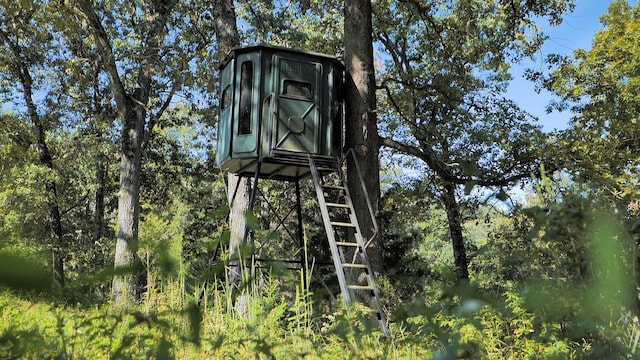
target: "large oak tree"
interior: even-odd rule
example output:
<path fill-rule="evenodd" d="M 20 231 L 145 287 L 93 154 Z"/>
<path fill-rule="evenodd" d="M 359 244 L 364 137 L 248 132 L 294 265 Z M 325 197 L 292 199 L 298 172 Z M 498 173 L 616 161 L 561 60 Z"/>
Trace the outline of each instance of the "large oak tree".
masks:
<path fill-rule="evenodd" d="M 140 211 L 140 185 L 142 154 L 157 124 L 162 121 L 162 116 L 172 104 L 175 95 L 179 93 L 185 98 L 193 99 L 194 84 L 213 91 L 211 84 L 212 73 L 202 61 L 208 59 L 208 45 L 212 42 L 211 12 L 207 3 L 171 0 L 162 0 L 136 4 L 128 2 L 94 2 L 86 0 L 73 1 L 80 22 L 89 28 L 100 56 L 101 64 L 108 78 L 121 126 L 120 176 L 115 267 L 127 270 L 113 279 L 112 296 L 118 304 L 139 295 L 144 285 L 140 275 L 140 264 L 136 254 Z"/>
<path fill-rule="evenodd" d="M 380 126 L 383 131 L 383 145 L 400 153 L 420 159 L 426 165 L 425 182 L 446 209 L 458 280 L 465 281 L 469 278 L 468 261 L 463 234 L 460 202 L 463 198 L 463 188 L 468 194 L 475 185 L 494 188 L 500 199 L 505 196 L 502 188 L 535 172 L 544 152 L 545 142 L 539 127 L 532 125 L 533 119 L 505 96 L 510 65 L 536 53 L 545 38 L 533 21 L 546 17 L 553 24 L 560 23 L 562 13 L 571 8 L 571 1 L 515 1 L 505 2 L 489 0 L 428 2 L 410 1 L 376 1 L 376 35 L 387 56 L 386 68 L 380 79 L 385 111 L 380 117 Z"/>
<path fill-rule="evenodd" d="M 637 44 L 640 40 L 640 4 L 632 6 L 625 0 L 612 1 L 607 12 L 601 16 L 600 20 L 604 28 L 596 33 L 590 50 L 577 49 L 571 57 L 551 56 L 549 60 L 554 65 L 552 73 L 546 77 L 540 73 L 530 73 L 533 77 L 542 80 L 542 85 L 559 96 L 559 100 L 551 105 L 551 109 L 571 110 L 573 115 L 568 129 L 559 132 L 556 137 L 562 148 L 558 154 L 563 166 L 577 182 L 591 184 L 591 191 L 599 195 L 630 223 L 630 228 L 636 228 L 640 209 L 640 125 L 640 49 Z M 635 273 L 636 290 L 640 284 L 640 243 L 636 233 L 635 260 Z M 633 292 L 636 311 L 640 311 L 640 298 Z"/>
<path fill-rule="evenodd" d="M 548 77 L 531 71 L 530 76 L 541 80 L 543 86 L 559 96 L 559 100 L 551 104 L 551 109 L 570 110 L 573 115 L 569 129 L 558 133 L 558 141 L 562 143 L 567 161 L 563 164 L 567 169 L 577 172 L 583 179 L 599 183 L 624 206 L 638 197 L 638 165 L 640 161 L 640 132 L 638 124 L 640 119 L 640 50 L 637 45 L 640 35 L 640 5 L 630 6 L 627 1 L 619 0 L 611 3 L 608 11 L 600 19 L 604 28 L 596 33 L 590 50 L 579 49 L 574 52 L 573 57 L 549 56 L 553 71 Z"/>

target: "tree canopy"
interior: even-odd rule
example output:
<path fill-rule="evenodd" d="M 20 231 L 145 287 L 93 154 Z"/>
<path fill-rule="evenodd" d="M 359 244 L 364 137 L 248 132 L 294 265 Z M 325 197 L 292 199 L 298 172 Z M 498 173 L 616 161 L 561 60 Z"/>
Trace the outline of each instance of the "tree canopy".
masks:
<path fill-rule="evenodd" d="M 590 50 L 580 49 L 575 51 L 573 58 L 552 56 L 550 60 L 554 70 L 549 76 L 543 78 L 543 85 L 560 96 L 560 101 L 552 104 L 552 108 L 570 109 L 573 114 L 570 130 L 557 135 L 567 153 L 567 167 L 580 172 L 582 177 L 602 183 L 613 196 L 621 199 L 624 206 L 638 196 L 637 187 L 639 155 L 638 140 L 638 122 L 640 118 L 638 91 L 640 84 L 638 69 L 639 55 L 636 42 L 640 37 L 640 28 L 638 24 L 638 6 L 631 6 L 625 1 L 612 1 L 608 11 L 600 17 L 604 28 L 596 33 Z"/>

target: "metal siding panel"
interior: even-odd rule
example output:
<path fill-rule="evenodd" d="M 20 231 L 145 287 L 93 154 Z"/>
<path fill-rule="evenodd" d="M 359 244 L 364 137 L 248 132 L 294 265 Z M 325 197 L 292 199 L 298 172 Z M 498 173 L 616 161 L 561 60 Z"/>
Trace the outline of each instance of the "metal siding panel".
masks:
<path fill-rule="evenodd" d="M 268 156 L 270 150 L 272 146 L 272 131 L 274 119 L 273 113 L 275 108 L 275 94 L 277 90 L 277 80 L 275 77 L 277 72 L 274 69 L 274 64 L 273 49 L 266 48 L 262 50 L 262 93 L 260 121 L 261 126 L 260 153 L 260 157 Z"/>
<path fill-rule="evenodd" d="M 277 81 L 277 112 L 275 124 L 273 124 L 272 149 L 317 154 L 318 150 L 321 97 L 321 64 L 311 58 L 302 56 L 294 56 L 295 54 L 275 55 L 275 68 L 278 73 L 276 77 Z"/>
<path fill-rule="evenodd" d="M 234 70 L 234 61 L 232 60 L 227 63 L 225 67 L 221 72 L 220 98 L 221 106 L 223 105 L 223 101 L 228 100 L 228 105 L 223 110 L 220 106 L 218 116 L 218 121 L 217 146 L 216 159 L 218 166 L 222 166 L 230 160 L 231 146 L 231 134 L 233 130 L 232 124 L 234 103 L 233 78 Z M 229 98 L 224 100 L 224 92 L 229 86 Z"/>
<path fill-rule="evenodd" d="M 260 177 L 294 178 L 308 174 L 308 160 L 306 153 L 323 157 L 339 157 L 342 151 L 343 133 L 342 94 L 344 66 L 333 57 L 268 46 L 256 46 L 234 49 L 222 65 L 221 83 L 227 82 L 233 86 L 232 105 L 228 110 L 219 112 L 218 152 L 216 158 L 222 169 L 250 176 L 255 170 L 259 160 L 263 161 Z M 241 62 L 251 60 L 254 65 L 251 101 L 251 130 L 244 134 L 239 131 L 240 85 Z M 286 85 L 290 86 L 290 94 L 280 94 Z"/>
<path fill-rule="evenodd" d="M 233 150 L 232 155 L 233 158 L 240 158 L 257 157 L 259 134 L 258 127 L 259 129 L 260 93 L 260 72 L 261 70 L 259 53 L 246 53 L 238 56 L 235 74 L 235 85 L 234 116 L 233 118 L 234 126 L 232 145 Z M 250 103 L 250 132 L 245 134 L 241 133 L 242 130 L 239 125 L 241 114 L 240 115 L 241 79 L 242 65 L 247 62 L 253 63 L 252 80 L 252 87 L 249 99 Z"/>

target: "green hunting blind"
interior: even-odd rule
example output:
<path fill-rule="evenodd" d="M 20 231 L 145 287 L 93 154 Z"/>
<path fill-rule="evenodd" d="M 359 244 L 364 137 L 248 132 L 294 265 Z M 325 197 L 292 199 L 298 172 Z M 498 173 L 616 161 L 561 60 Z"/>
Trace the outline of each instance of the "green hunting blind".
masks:
<path fill-rule="evenodd" d="M 341 157 L 342 146 L 344 66 L 333 56 L 299 51 L 280 47 L 258 45 L 233 49 L 221 65 L 221 92 L 218 133 L 217 163 L 223 170 L 244 175 L 256 175 L 263 178 L 298 178 L 308 174 L 308 156 L 335 158 Z"/>
<path fill-rule="evenodd" d="M 286 213 L 275 216 L 279 223 L 275 228 L 286 227 L 285 221 L 294 209 L 297 213 L 297 230 L 284 232 L 291 237 L 296 234 L 300 250 L 306 247 L 303 231 L 300 189 L 300 180 L 308 177 L 312 178 L 330 252 L 343 299 L 348 304 L 356 300 L 356 293 L 369 292 L 372 301 L 369 305 L 384 334 L 387 334 L 386 322 L 365 247 L 372 241 L 363 237 L 344 172 L 345 158 L 350 155 L 356 168 L 361 189 L 364 193 L 375 236 L 378 232 L 373 208 L 366 194 L 366 189 L 352 149 L 343 154 L 343 143 L 345 66 L 336 58 L 326 55 L 264 45 L 234 48 L 221 64 L 220 103 L 218 126 L 217 164 L 224 170 L 238 174 L 236 190 L 242 177 L 253 177 L 247 211 L 252 209 L 259 190 L 259 178 L 295 182 L 296 204 L 293 208 L 282 207 Z M 307 251 L 297 251 L 302 258 L 297 262 L 305 280 Z M 220 242 L 208 264 L 213 264 L 220 251 Z M 247 240 L 251 230 L 245 228 L 243 243 Z M 229 203 L 234 205 L 235 191 Z M 277 211 L 276 207 L 269 205 L 268 210 Z M 291 265 L 292 260 L 278 260 Z M 200 298 L 201 302 L 206 287 L 205 283 Z M 287 201 L 281 195 L 277 201 Z M 261 201 L 269 201 L 264 195 Z"/>

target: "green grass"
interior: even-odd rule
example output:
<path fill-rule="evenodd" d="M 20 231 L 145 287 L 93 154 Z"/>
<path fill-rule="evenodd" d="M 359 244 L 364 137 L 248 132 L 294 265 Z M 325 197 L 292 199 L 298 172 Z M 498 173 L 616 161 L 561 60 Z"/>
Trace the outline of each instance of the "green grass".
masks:
<path fill-rule="evenodd" d="M 65 295 L 4 287 L 0 292 L 0 359 L 358 359 L 525 359 L 634 358 L 640 332 L 636 317 L 627 310 L 596 314 L 589 294 L 594 294 L 593 285 L 587 292 L 569 289 L 554 283 L 532 283 L 520 290 L 491 295 L 473 286 L 434 287 L 423 297 L 390 310 L 390 336 L 385 338 L 378 327 L 367 320 L 363 306 L 326 305 L 304 289 L 301 279 L 292 291 L 278 275 L 267 279 L 260 288 L 245 291 L 245 307 L 241 314 L 236 310 L 229 291 L 211 288 L 201 308 L 195 304 L 196 295 L 187 295 L 184 282 L 180 277 L 161 281 L 147 292 L 140 303 L 124 309 L 97 300 L 84 289 L 67 288 Z"/>
<path fill-rule="evenodd" d="M 117 311 L 108 304 L 85 307 L 66 304 L 53 304 L 49 296 L 25 295 L 7 289 L 0 294 L 0 358 L 112 359 L 119 358 L 202 359 L 293 359 L 360 359 L 405 359 L 419 354 L 421 359 L 430 357 L 431 351 L 419 341 L 411 341 L 406 345 L 407 334 L 385 339 L 377 328 L 365 326 L 363 311 L 357 307 L 344 308 L 333 314 L 314 315 L 311 311 L 310 297 L 300 293 L 291 300 L 286 299 L 273 288 L 261 296 L 249 296 L 247 315 L 243 316 L 228 308 L 229 299 L 224 292 L 214 292 L 203 309 L 183 300 L 183 305 L 176 307 L 177 301 L 171 293 L 158 294 L 124 311 Z"/>

